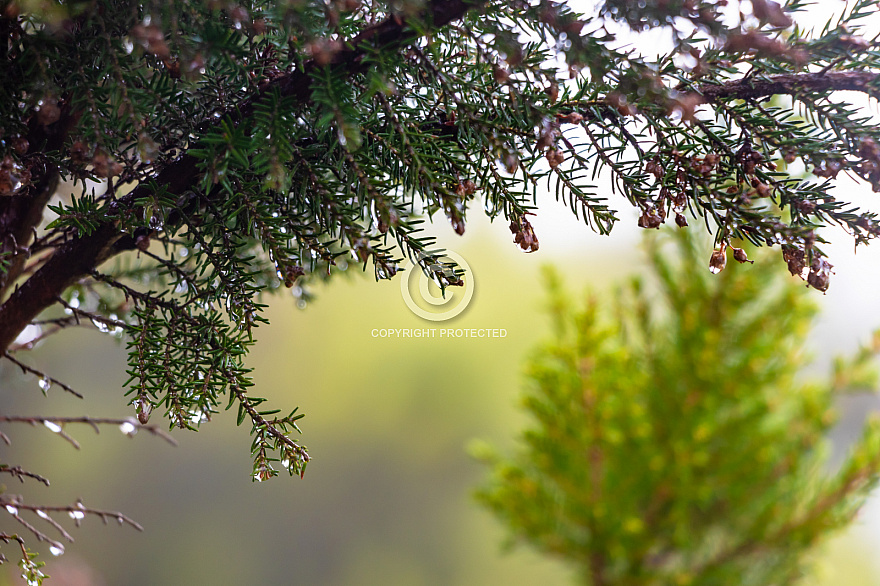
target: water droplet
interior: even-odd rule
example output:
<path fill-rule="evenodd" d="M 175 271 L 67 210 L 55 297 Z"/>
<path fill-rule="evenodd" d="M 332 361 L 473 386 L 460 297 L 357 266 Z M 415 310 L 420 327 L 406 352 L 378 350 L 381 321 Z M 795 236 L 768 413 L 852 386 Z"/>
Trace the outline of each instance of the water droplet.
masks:
<path fill-rule="evenodd" d="M 63 555 L 65 551 L 64 547 L 61 543 L 57 543 L 50 546 L 49 550 L 51 554 L 57 557 Z"/>
<path fill-rule="evenodd" d="M 6 510 L 12 515 L 18 515 L 18 508 L 11 505 L 6 505 Z"/>
<path fill-rule="evenodd" d="M 38 384 L 42 392 L 45 394 L 51 389 L 52 383 L 50 379 L 45 376 L 39 380 Z"/>
<path fill-rule="evenodd" d="M 54 422 L 49 420 L 45 420 L 44 423 L 45 427 L 46 427 L 51 431 L 55 433 L 58 433 L 62 431 L 62 428 L 58 424 Z"/>
<path fill-rule="evenodd" d="M 30 324 L 24 328 L 14 341 L 14 344 L 21 346 L 25 346 L 30 344 L 40 336 L 43 330 L 37 325 Z"/>
<path fill-rule="evenodd" d="M 120 431 L 124 434 L 128 436 L 134 436 L 137 432 L 137 426 L 130 421 L 126 421 L 119 426 Z"/>
<path fill-rule="evenodd" d="M 714 250 L 711 256 L 709 264 L 709 270 L 714 274 L 720 273 L 726 267 L 726 245 L 722 244 L 719 248 Z"/>
<path fill-rule="evenodd" d="M 44 511 L 38 509 L 34 512 L 40 517 L 47 520 L 50 519 L 49 515 Z"/>
<path fill-rule="evenodd" d="M 123 41 L 123 47 L 126 54 L 131 54 L 133 50 L 134 46 L 131 40 L 127 38 Z"/>
<path fill-rule="evenodd" d="M 257 471 L 254 475 L 254 479 L 258 482 L 262 482 L 269 479 L 273 476 L 274 468 L 269 465 L 264 464 L 259 467 Z"/>
<path fill-rule="evenodd" d="M 194 410 L 190 412 L 190 419 L 192 423 L 197 425 L 210 420 L 210 413 L 202 410 Z"/>
<path fill-rule="evenodd" d="M 179 256 L 182 258 L 186 258 L 189 253 L 188 249 L 182 246 L 179 250 Z"/>
<path fill-rule="evenodd" d="M 18 192 L 16 191 L 21 187 L 22 183 L 19 176 L 15 174 L 10 174 L 9 177 L 12 182 L 12 193 Z"/>
<path fill-rule="evenodd" d="M 307 303 L 305 300 L 301 299 L 299 299 L 296 304 L 299 309 L 305 309 L 307 305 Z"/>
<path fill-rule="evenodd" d="M 100 332 L 105 333 L 110 333 L 111 329 L 105 322 L 92 318 L 91 320 L 93 324 Z"/>
<path fill-rule="evenodd" d="M 68 516 L 69 514 L 70 518 L 78 521 L 81 520 L 85 518 L 85 513 L 82 511 L 69 511 Z"/>

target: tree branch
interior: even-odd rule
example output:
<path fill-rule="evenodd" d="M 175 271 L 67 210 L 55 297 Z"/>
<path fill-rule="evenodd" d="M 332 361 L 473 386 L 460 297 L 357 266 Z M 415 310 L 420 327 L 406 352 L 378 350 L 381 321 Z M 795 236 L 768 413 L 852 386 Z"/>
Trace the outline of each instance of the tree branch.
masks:
<path fill-rule="evenodd" d="M 58 247 L 50 259 L 0 306 L 0 351 L 5 351 L 23 328 L 41 312 L 52 304 L 66 288 L 111 256 L 134 247 L 133 238 L 123 238 L 118 228 L 118 219 L 108 217 L 91 235 L 74 238 Z M 382 22 L 366 29 L 348 42 L 344 48 L 334 55 L 330 65 L 344 68 L 348 75 L 355 75 L 368 69 L 366 58 L 369 47 L 401 48 L 419 37 L 418 31 L 399 15 L 393 15 Z M 313 60 L 300 69 L 272 80 L 252 98 L 230 110 L 227 116 L 237 123 L 249 116 L 258 101 L 278 90 L 282 97 L 292 97 L 303 103 L 309 103 L 311 95 L 311 75 L 320 66 Z M 154 182 L 169 192 L 179 195 L 196 185 L 200 174 L 196 158 L 187 153 L 162 168 Z M 435 29 L 463 16 L 468 11 L 484 4 L 486 0 L 433 0 L 423 14 L 424 20 Z M 118 202 L 120 206 L 128 206 L 138 199 L 153 192 L 148 184 L 141 184 Z M 205 124 L 199 131 L 207 132 L 214 124 Z"/>
<path fill-rule="evenodd" d="M 697 86 L 697 92 L 702 95 L 706 103 L 713 103 L 725 99 L 751 99 L 767 97 L 774 95 L 796 95 L 800 93 L 819 93 L 829 91 L 859 91 L 876 97 L 880 96 L 880 88 L 878 84 L 880 73 L 873 71 L 842 71 L 837 72 L 790 74 L 776 75 L 764 77 L 755 77 L 718 84 L 704 84 Z"/>
<path fill-rule="evenodd" d="M 702 97 L 702 104 L 713 104 L 728 99 L 755 99 L 779 95 L 794 95 L 809 93 L 814 94 L 829 91 L 858 91 L 880 99 L 880 72 L 872 71 L 840 71 L 836 72 L 787 74 L 758 77 L 749 77 L 717 84 L 705 83 L 691 86 L 693 92 Z M 571 111 L 567 116 L 576 113 L 586 118 L 593 119 L 597 117 L 589 112 L 592 108 L 600 108 L 604 116 L 614 119 L 618 117 L 616 100 L 613 104 L 607 97 L 586 101 L 571 102 Z M 681 84 L 674 89 L 683 92 L 688 92 L 688 86 Z M 563 122 L 573 124 L 578 122 L 567 120 L 565 116 L 560 115 Z"/>
<path fill-rule="evenodd" d="M 119 238 L 120 233 L 114 222 L 106 222 L 97 230 L 88 236 L 76 238 L 60 246 L 44 265 L 31 277 L 15 290 L 0 308 L 0 349 L 5 351 L 27 324 L 46 308 L 52 305 L 63 291 L 109 256 L 111 245 Z"/>

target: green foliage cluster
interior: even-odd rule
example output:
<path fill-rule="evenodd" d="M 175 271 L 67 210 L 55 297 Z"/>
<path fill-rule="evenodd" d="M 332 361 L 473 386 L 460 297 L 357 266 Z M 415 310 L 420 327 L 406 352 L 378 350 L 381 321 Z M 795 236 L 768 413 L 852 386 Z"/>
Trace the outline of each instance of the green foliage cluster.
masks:
<path fill-rule="evenodd" d="M 697 264 L 700 252 L 693 238 L 675 238 L 676 253 L 656 239 L 651 239 L 651 279 L 636 278 L 624 289 L 613 310 L 591 298 L 579 307 L 566 298 L 555 272 L 550 274 L 551 311 L 556 339 L 542 347 L 528 365 L 529 391 L 523 404 L 533 419 L 515 456 L 506 459 L 490 450 L 479 452 L 493 467 L 492 479 L 479 491 L 479 499 L 505 522 L 514 541 L 532 545 L 575 566 L 581 583 L 599 586 L 606 584 L 793 584 L 803 575 L 811 546 L 848 523 L 875 484 L 880 465 L 880 421 L 872 418 L 846 460 L 831 473 L 825 436 L 834 422 L 833 397 L 874 383 L 873 358 L 880 347 L 865 348 L 851 360 L 839 360 L 832 382 L 802 383 L 803 340 L 815 310 L 801 289 L 781 280 L 765 257 L 748 269 L 738 267 L 714 278 Z"/>

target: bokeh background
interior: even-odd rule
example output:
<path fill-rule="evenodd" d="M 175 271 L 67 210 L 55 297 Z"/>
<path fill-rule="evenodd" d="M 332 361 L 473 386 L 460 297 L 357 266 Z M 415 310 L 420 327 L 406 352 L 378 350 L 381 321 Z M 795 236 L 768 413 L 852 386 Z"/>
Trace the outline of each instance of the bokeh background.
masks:
<path fill-rule="evenodd" d="M 398 280 L 378 283 L 355 267 L 313 291 L 317 298 L 302 310 L 286 292 L 269 299 L 271 325 L 258 328 L 259 344 L 247 363 L 253 367 L 257 393 L 284 410 L 298 406 L 307 415 L 300 425 L 313 458 L 304 479 L 281 477 L 265 483 L 252 483 L 248 429 L 236 427 L 233 413 L 222 412 L 197 433 L 173 432 L 181 444 L 176 449 L 144 433 L 130 439 L 111 426 L 96 435 L 87 427 L 66 429 L 83 444 L 79 452 L 43 426 L 4 425 L 13 445 L 1 445 L 2 461 L 15 463 L 51 478 L 52 488 L 5 479 L 9 492 L 25 492 L 29 503 L 68 504 L 80 498 L 91 507 L 123 511 L 144 525 L 143 533 L 90 518 L 72 532 L 77 541 L 58 559 L 38 545 L 54 585 L 282 584 L 364 586 L 559 584 L 571 581 L 565 567 L 523 549 L 504 550 L 502 529 L 470 496 L 485 471 L 467 455 L 467 444 L 478 438 L 509 449 L 526 420 L 518 408 L 523 360 L 549 331 L 542 310 L 541 265 L 556 264 L 571 289 L 610 294 L 616 281 L 644 269 L 635 215 L 625 211 L 611 238 L 595 236 L 549 195 L 541 195 L 541 211 L 533 222 L 542 247 L 534 254 L 521 253 L 504 223 L 492 224 L 475 208 L 465 236 L 459 238 L 440 217 L 430 231 L 470 263 L 476 291 L 466 310 L 446 323 L 428 323 L 414 315 L 403 301 Z M 23 359 L 70 384 L 86 396 L 82 402 L 54 387 L 44 398 L 34 376 L 24 376 L 7 362 L 0 364 L 0 412 L 10 414 L 131 416 L 123 391 L 126 353 L 122 344 L 95 329 L 58 333 Z M 826 247 L 837 273 L 826 296 L 812 292 L 824 309 L 807 343 L 817 360 L 807 376 L 825 375 L 835 354 L 851 352 L 880 325 L 880 246 L 854 252 L 845 232 L 827 234 L 837 244 Z M 817 550 L 811 586 L 880 584 L 880 498 L 864 508 L 852 527 Z M 504 328 L 508 336 L 494 339 L 375 338 L 373 328 Z M 831 436 L 839 452 L 857 433 L 865 413 L 879 404 L 875 395 L 863 395 L 840 403 L 841 424 Z M 840 192 L 869 207 L 875 196 L 843 183 Z M 0 570 L 0 584 L 16 584 L 16 569 L 11 563 Z"/>

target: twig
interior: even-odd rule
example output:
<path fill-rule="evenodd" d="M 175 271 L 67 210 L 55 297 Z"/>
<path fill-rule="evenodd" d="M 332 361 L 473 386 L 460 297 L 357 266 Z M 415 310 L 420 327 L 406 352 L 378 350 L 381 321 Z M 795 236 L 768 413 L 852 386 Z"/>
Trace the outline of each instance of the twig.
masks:
<path fill-rule="evenodd" d="M 85 507 L 80 500 L 75 505 L 57 506 L 27 505 L 20 502 L 19 497 L 12 498 L 0 495 L 0 506 L 11 506 L 18 509 L 31 511 L 39 513 L 39 511 L 48 512 L 67 512 L 74 520 L 78 527 L 84 515 L 92 515 L 100 517 L 106 525 L 109 519 L 114 519 L 121 524 L 125 523 L 139 531 L 143 531 L 143 526 L 120 512 L 96 509 Z"/>
<path fill-rule="evenodd" d="M 173 446 L 177 446 L 178 442 L 169 434 L 155 425 L 149 424 L 142 424 L 134 418 L 98 418 L 85 416 L 77 417 L 55 417 L 33 416 L 12 416 L 0 415 L 0 422 L 17 422 L 28 423 L 32 425 L 49 422 L 59 427 L 71 423 L 81 423 L 90 425 L 96 433 L 100 433 L 99 425 L 131 426 L 131 431 L 122 431 L 127 435 L 133 435 L 142 429 L 164 440 Z M 55 433 L 63 434 L 63 430 Z M 75 440 L 74 444 L 78 447 Z M 71 437 L 69 441 L 73 441 Z"/>
<path fill-rule="evenodd" d="M 5 351 L 3 353 L 3 357 L 9 360 L 18 366 L 24 373 L 28 373 L 36 375 L 49 382 L 57 385 L 66 391 L 81 399 L 83 398 L 83 395 L 79 393 L 64 383 L 54 378 L 49 376 L 42 372 L 29 366 L 24 364 L 15 358 L 9 353 L 9 352 Z"/>
<path fill-rule="evenodd" d="M 19 479 L 23 484 L 25 476 L 39 481 L 48 486 L 50 485 L 49 480 L 42 476 L 25 470 L 19 466 L 10 466 L 3 463 L 0 467 L 0 473 L 7 473 Z"/>

